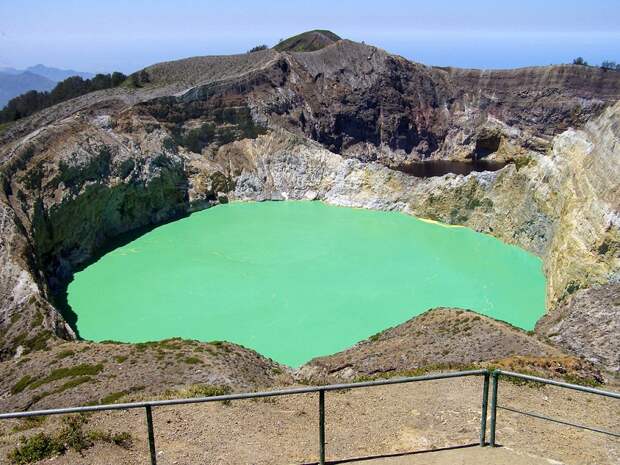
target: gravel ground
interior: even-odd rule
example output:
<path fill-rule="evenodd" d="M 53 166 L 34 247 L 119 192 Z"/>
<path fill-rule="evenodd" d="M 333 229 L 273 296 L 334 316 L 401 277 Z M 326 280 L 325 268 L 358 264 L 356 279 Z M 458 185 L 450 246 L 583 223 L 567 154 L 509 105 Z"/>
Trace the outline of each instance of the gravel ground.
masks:
<path fill-rule="evenodd" d="M 326 393 L 326 447 L 328 460 L 355 458 L 424 450 L 477 443 L 479 431 L 481 379 L 455 379 Z M 216 404 L 156 408 L 154 414 L 158 462 L 162 465 L 217 464 L 270 464 L 308 463 L 317 461 L 317 397 L 314 393 L 290 397 L 232 402 L 228 405 Z M 498 411 L 497 440 L 501 445 L 523 456 L 548 459 L 567 464 L 620 464 L 620 440 L 503 411 Z M 535 388 L 503 382 L 500 386 L 500 404 L 620 432 L 620 402 L 550 387 Z M 108 445 L 98 445 L 80 455 L 73 452 L 50 460 L 59 465 L 76 465 L 143 464 L 148 462 L 144 413 L 139 411 L 92 414 L 88 428 L 131 432 L 135 443 L 130 450 Z M 20 434 L 34 434 L 39 428 L 22 433 L 6 433 L 11 425 L 4 424 L 5 434 L 0 440 L 0 460 L 5 460 L 7 451 L 14 447 Z M 42 427 L 50 430 L 58 420 L 50 419 Z"/>
<path fill-rule="evenodd" d="M 471 448 L 451 450 L 442 450 L 428 453 L 410 454 L 399 456 L 375 458 L 354 462 L 360 465 L 478 465 L 482 464 L 497 465 L 547 465 L 553 463 L 548 460 L 506 448 L 489 448 L 471 447 Z"/>

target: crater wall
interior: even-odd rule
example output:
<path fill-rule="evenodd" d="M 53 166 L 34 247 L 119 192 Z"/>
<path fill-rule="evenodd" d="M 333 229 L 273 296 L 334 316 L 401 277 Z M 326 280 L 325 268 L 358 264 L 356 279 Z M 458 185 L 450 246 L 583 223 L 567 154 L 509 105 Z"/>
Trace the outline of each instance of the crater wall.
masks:
<path fill-rule="evenodd" d="M 464 225 L 522 247 L 543 258 L 548 282 L 548 305 L 550 317 L 579 290 L 618 283 L 618 198 L 620 104 L 612 104 L 620 95 L 620 73 L 571 66 L 498 72 L 428 68 L 370 46 L 340 41 L 319 51 L 304 53 L 261 52 L 260 56 L 215 60 L 223 73 L 205 73 L 214 60 L 184 61 L 147 68 L 151 83 L 143 89 L 117 89 L 88 95 L 43 111 L 12 126 L 1 136 L 0 161 L 3 188 L 0 197 L 0 264 L 4 278 L 0 286 L 1 355 L 5 358 L 54 343 L 56 337 L 73 337 L 71 329 L 57 311 L 55 296 L 74 272 L 123 235 L 147 228 L 219 202 L 272 199 L 320 199 L 334 204 L 404 212 L 451 224 Z M 426 157 L 466 159 L 481 150 L 490 158 L 512 161 L 500 171 L 417 179 L 393 168 L 401 163 Z M 576 325 L 574 339 L 587 330 Z M 176 78 L 184 70 L 184 81 Z"/>

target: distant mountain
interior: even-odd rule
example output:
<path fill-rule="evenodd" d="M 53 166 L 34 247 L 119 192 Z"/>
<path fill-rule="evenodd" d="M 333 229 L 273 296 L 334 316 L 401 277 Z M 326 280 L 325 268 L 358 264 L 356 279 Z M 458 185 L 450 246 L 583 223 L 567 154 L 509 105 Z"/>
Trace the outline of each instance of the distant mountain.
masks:
<path fill-rule="evenodd" d="M 16 75 L 16 74 L 20 74 L 24 72 L 24 70 L 22 70 L 10 67 L 4 67 L 0 68 L 0 73 Z"/>
<path fill-rule="evenodd" d="M 83 78 L 88 79 L 94 77 L 94 73 L 82 72 L 73 70 L 69 70 L 50 67 L 45 66 L 41 64 L 37 64 L 26 69 L 28 71 L 32 73 L 37 74 L 53 81 L 59 82 L 69 77 L 74 76 L 79 76 Z"/>
<path fill-rule="evenodd" d="M 4 107 L 11 99 L 30 90 L 45 91 L 53 89 L 56 83 L 64 80 L 72 76 L 79 76 L 85 79 L 93 78 L 94 74 L 92 73 L 48 67 L 41 64 L 37 64 L 24 70 L 8 67 L 4 68 L 0 68 L 0 109 Z"/>
<path fill-rule="evenodd" d="M 15 73 L 0 71 L 0 108 L 4 107 L 12 98 L 31 90 L 44 91 L 48 91 L 54 88 L 56 82 L 45 77 L 28 71 L 24 71 Z"/>

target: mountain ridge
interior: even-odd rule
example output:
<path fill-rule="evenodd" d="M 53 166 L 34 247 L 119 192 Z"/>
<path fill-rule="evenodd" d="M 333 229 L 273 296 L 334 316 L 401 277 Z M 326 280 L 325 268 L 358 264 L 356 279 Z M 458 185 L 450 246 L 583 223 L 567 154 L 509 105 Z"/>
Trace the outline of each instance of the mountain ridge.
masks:
<path fill-rule="evenodd" d="M 32 90 L 39 91 L 47 91 L 52 90 L 57 83 L 66 79 L 72 76 L 79 76 L 86 79 L 95 76 L 92 73 L 48 67 L 41 64 L 38 64 L 25 69 L 7 68 L 0 68 L 0 110 L 13 98 Z"/>
<path fill-rule="evenodd" d="M 56 83 L 40 75 L 26 71 L 15 74 L 11 73 L 4 73 L 0 71 L 0 108 L 4 107 L 11 99 L 15 97 L 31 90 L 42 91 L 47 91 L 52 89 Z"/>
<path fill-rule="evenodd" d="M 53 81 L 58 82 L 62 81 L 68 78 L 68 77 L 77 76 L 87 79 L 94 77 L 95 75 L 94 73 L 72 70 L 74 69 L 64 69 L 46 66 L 42 64 L 38 64 L 26 68 L 26 72 L 27 71 L 40 75 L 49 79 Z"/>

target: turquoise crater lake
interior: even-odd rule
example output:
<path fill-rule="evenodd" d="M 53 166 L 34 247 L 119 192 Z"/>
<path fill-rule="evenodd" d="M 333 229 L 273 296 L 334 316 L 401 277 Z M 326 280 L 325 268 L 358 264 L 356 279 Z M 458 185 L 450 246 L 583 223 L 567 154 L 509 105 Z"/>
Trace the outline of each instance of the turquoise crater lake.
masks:
<path fill-rule="evenodd" d="M 545 311 L 545 280 L 540 259 L 523 250 L 466 228 L 445 226 L 395 212 L 383 212 L 328 206 L 319 202 L 287 202 L 235 203 L 214 207 L 160 227 L 111 252 L 76 275 L 68 288 L 68 302 L 78 317 L 77 327 L 83 338 L 96 341 L 108 340 L 139 342 L 177 337 L 206 341 L 225 340 L 246 346 L 289 366 L 298 366 L 314 357 L 338 352 L 388 327 L 397 325 L 431 308 L 441 306 L 468 308 L 528 330 Z"/>

